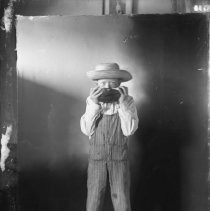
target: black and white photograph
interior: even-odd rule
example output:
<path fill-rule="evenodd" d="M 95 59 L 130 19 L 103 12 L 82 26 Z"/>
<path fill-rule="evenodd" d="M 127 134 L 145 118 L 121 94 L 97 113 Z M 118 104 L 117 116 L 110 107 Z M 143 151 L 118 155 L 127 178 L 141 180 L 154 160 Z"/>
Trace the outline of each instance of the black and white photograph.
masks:
<path fill-rule="evenodd" d="M 0 96 L 1 108 L 0 112 L 1 126 L 0 179 L 0 210 L 7 211 L 141 211 L 205 211 L 209 209 L 209 118 L 209 20 L 210 2 L 194 0 L 146 0 L 105 0 L 99 1 L 71 0 L 51 0 L 45 1 L 33 0 L 29 2 L 22 0 L 6 0 L 0 5 L 2 22 L 0 33 L 0 65 L 1 75 Z"/>

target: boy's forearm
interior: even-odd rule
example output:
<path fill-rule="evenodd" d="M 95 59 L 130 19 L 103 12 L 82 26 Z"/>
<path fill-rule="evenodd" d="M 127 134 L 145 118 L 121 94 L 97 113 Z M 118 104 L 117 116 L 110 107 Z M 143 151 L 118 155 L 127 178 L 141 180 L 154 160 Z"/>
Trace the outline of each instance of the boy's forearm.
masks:
<path fill-rule="evenodd" d="M 129 136 L 133 134 L 137 130 L 138 126 L 139 118 L 138 120 L 137 110 L 134 101 L 132 97 L 128 96 L 128 97 L 124 102 L 120 104 L 120 109 L 118 110 L 119 116 L 121 120 L 121 128 L 125 136 Z"/>
<path fill-rule="evenodd" d="M 95 121 L 98 115 L 100 114 L 101 110 L 101 106 L 98 104 L 94 104 L 96 103 L 92 102 L 90 98 L 88 97 L 86 102 L 87 102 L 85 114 L 81 117 L 80 123 L 82 132 L 86 135 L 90 137 L 93 133 L 95 128 Z"/>

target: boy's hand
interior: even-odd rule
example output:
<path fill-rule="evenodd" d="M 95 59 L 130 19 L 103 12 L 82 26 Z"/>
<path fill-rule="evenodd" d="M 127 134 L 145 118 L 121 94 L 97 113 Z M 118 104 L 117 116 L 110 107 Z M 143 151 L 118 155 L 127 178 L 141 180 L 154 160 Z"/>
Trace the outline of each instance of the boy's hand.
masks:
<path fill-rule="evenodd" d="M 103 92 L 102 88 L 99 87 L 99 86 L 95 86 L 97 87 L 91 88 L 90 93 L 90 99 L 97 104 L 99 103 L 98 98 L 102 93 Z"/>
<path fill-rule="evenodd" d="M 128 88 L 124 86 L 121 86 L 116 89 L 120 92 L 121 97 L 120 95 L 119 101 L 120 105 L 123 101 L 124 103 L 125 98 L 128 96 Z"/>

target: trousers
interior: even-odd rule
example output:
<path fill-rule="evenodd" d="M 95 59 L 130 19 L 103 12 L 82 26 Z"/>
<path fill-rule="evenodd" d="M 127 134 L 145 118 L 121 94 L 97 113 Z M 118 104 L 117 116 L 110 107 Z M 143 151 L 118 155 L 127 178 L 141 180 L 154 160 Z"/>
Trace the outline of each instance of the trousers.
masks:
<path fill-rule="evenodd" d="M 103 205 L 106 187 L 107 182 L 107 178 L 109 178 L 109 182 L 111 194 L 112 203 L 115 211 L 131 211 L 130 200 L 130 179 L 129 162 L 128 160 L 122 161 L 116 161 L 110 160 L 112 161 L 99 160 L 101 161 L 95 160 L 90 160 L 88 167 L 88 179 L 87 183 L 88 193 L 86 207 L 86 211 L 101 211 Z"/>

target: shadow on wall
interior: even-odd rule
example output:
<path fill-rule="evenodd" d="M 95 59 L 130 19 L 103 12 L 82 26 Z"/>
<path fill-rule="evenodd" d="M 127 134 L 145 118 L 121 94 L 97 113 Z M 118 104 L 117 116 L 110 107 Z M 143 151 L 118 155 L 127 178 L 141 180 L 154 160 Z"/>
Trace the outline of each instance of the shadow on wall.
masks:
<path fill-rule="evenodd" d="M 87 152 L 87 138 L 81 134 L 80 130 L 79 119 L 85 108 L 85 103 L 81 99 L 64 95 L 45 87 L 20 78 L 19 81 L 19 131 L 18 159 L 20 168 L 19 193 L 19 202 L 20 210 L 78 210 L 78 205 L 85 210 L 86 184 Z"/>
<path fill-rule="evenodd" d="M 139 61 L 139 55 L 147 73 L 147 80 L 143 86 L 147 101 L 143 102 L 138 108 L 139 117 L 140 121 L 138 130 L 131 141 L 134 140 L 135 147 L 131 148 L 131 167 L 133 178 L 131 197 L 133 210 L 144 210 L 151 211 L 168 210 L 172 211 L 185 210 L 206 210 L 207 206 L 207 185 L 206 180 L 208 169 L 208 151 L 206 142 L 207 138 L 207 60 L 207 47 L 206 43 L 207 35 L 205 21 L 202 20 L 201 16 L 174 16 L 167 15 L 163 16 L 146 16 L 140 16 L 135 18 L 136 26 L 134 26 L 133 39 L 125 52 L 129 54 L 133 61 Z M 133 157 L 132 154 L 137 148 L 141 152 L 138 156 Z M 142 23 L 142 28 L 144 28 L 144 34 L 138 26 L 140 20 Z M 136 40 L 135 35 L 142 35 Z M 136 45 L 140 47 L 133 50 Z"/>

